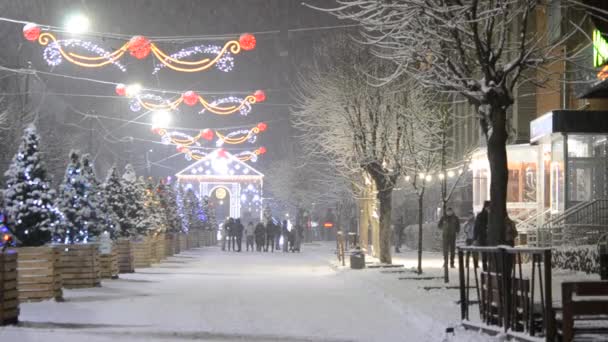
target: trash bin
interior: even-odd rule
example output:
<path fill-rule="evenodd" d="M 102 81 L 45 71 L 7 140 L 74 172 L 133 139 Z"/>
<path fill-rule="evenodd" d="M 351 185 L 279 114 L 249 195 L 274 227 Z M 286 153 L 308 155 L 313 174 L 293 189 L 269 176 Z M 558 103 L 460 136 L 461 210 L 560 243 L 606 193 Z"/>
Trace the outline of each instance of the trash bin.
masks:
<path fill-rule="evenodd" d="M 350 254 L 350 265 L 351 269 L 361 269 L 365 268 L 365 255 L 361 249 L 360 247 L 356 247 Z"/>
<path fill-rule="evenodd" d="M 598 247 L 599 261 L 599 272 L 601 280 L 608 280 L 608 233 L 599 239 Z"/>

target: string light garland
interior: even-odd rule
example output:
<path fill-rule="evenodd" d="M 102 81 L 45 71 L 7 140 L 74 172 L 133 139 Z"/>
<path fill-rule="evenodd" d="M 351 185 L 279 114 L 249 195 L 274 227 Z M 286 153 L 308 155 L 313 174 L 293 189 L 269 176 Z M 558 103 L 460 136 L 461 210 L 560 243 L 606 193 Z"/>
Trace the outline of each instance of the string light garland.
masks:
<path fill-rule="evenodd" d="M 28 22 L 23 28 L 23 37 L 30 42 L 38 41 L 39 45 L 46 46 L 44 57 L 49 65 L 55 66 L 61 63 L 64 59 L 76 65 L 91 68 L 103 67 L 114 63 L 121 71 L 126 71 L 126 67 L 118 62 L 126 53 L 139 60 L 145 59 L 151 54 L 155 56 L 161 64 L 157 65 L 151 73 L 155 74 L 165 67 L 181 72 L 198 72 L 207 70 L 214 66 L 221 71 L 228 72 L 234 67 L 234 56 L 242 51 L 252 51 L 256 45 L 256 39 L 254 35 L 247 33 L 242 34 L 238 40 L 228 40 L 223 46 L 211 45 L 201 45 L 182 49 L 172 54 L 168 54 L 152 41 L 144 36 L 138 35 L 133 37 L 116 50 L 109 52 L 90 42 L 74 39 L 59 39 L 51 32 L 42 32 L 42 28 L 37 24 Z M 72 52 L 66 48 L 77 47 L 89 51 L 90 55 L 83 55 Z M 204 55 L 204 57 L 198 60 L 187 59 L 196 55 Z"/>
<path fill-rule="evenodd" d="M 193 148 L 181 145 L 176 146 L 177 151 L 184 154 L 186 160 L 190 161 L 194 160 L 198 161 L 212 159 L 217 157 L 221 158 L 225 158 L 226 154 L 225 150 L 221 149 L 216 152 L 207 152 Z M 265 147 L 261 147 L 252 151 L 243 151 L 233 154 L 236 158 L 242 161 L 247 161 L 256 162 L 259 156 L 265 154 L 267 151 Z"/>
<path fill-rule="evenodd" d="M 200 113 L 210 112 L 219 115 L 229 115 L 238 112 L 242 115 L 246 116 L 252 111 L 252 104 L 260 103 L 266 101 L 266 95 L 264 91 L 258 90 L 251 94 L 243 98 L 242 97 L 230 96 L 210 101 L 193 91 L 186 91 L 180 97 L 173 100 L 169 100 L 155 94 L 147 93 L 141 93 L 140 90 L 136 91 L 129 91 L 130 87 L 123 84 L 118 84 L 115 88 L 115 93 L 120 96 L 124 96 L 130 98 L 129 106 L 132 111 L 137 112 L 143 108 L 150 111 L 163 110 L 171 111 L 176 110 L 183 103 L 188 106 L 193 106 L 200 104 L 203 108 Z"/>
<path fill-rule="evenodd" d="M 161 141 L 165 144 L 174 144 L 188 147 L 194 145 L 201 146 L 199 142 L 202 139 L 210 142 L 216 135 L 217 137 L 216 146 L 220 147 L 224 144 L 236 145 L 241 144 L 246 142 L 253 143 L 257 140 L 257 135 L 267 129 L 267 123 L 262 122 L 249 129 L 241 129 L 224 134 L 219 131 L 214 131 L 210 129 L 203 129 L 197 134 L 193 136 L 177 131 L 168 131 L 163 128 L 153 127 L 152 132 L 161 136 Z"/>

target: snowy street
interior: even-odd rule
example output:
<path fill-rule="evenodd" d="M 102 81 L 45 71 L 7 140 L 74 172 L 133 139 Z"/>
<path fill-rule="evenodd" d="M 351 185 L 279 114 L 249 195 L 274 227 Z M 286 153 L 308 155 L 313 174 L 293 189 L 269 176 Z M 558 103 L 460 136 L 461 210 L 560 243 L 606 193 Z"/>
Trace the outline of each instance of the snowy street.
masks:
<path fill-rule="evenodd" d="M 457 296 L 456 290 L 442 295 L 416 288 L 421 285 L 415 281 L 398 281 L 396 275 L 372 269 L 358 271 L 332 266 L 335 262 L 331 244 L 306 245 L 302 254 L 221 252 L 219 248 L 201 248 L 184 252 L 150 268 L 139 269 L 133 274 L 120 274 L 120 280 L 104 280 L 101 288 L 64 291 L 66 302 L 27 303 L 21 306 L 21 327 L 0 327 L 0 341 L 32 342 L 37 341 L 184 341 L 193 340 L 216 341 L 443 341 L 445 328 L 458 320 L 458 306 L 445 296 Z M 457 336 L 449 341 L 485 341 L 481 336 L 457 330 Z M 434 303 L 431 296 L 440 300 Z"/>

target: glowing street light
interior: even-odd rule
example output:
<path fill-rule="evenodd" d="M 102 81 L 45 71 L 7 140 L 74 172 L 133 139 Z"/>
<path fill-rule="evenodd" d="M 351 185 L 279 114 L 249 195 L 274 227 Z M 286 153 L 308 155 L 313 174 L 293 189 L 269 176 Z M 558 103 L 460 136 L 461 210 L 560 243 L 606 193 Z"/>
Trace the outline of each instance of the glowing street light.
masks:
<path fill-rule="evenodd" d="M 125 95 L 129 98 L 131 98 L 137 96 L 141 92 L 142 88 L 142 86 L 141 85 L 136 83 L 137 84 L 132 84 L 127 86 L 125 90 Z"/>
<path fill-rule="evenodd" d="M 66 21 L 64 26 L 67 31 L 71 33 L 75 33 L 76 34 L 86 32 L 89 28 L 90 23 L 87 17 L 80 13 L 76 13 L 68 17 Z"/>
<path fill-rule="evenodd" d="M 169 112 L 160 110 L 159 111 L 155 111 L 152 115 L 152 124 L 153 128 L 164 128 L 168 126 L 170 124 L 171 120 L 171 116 Z"/>

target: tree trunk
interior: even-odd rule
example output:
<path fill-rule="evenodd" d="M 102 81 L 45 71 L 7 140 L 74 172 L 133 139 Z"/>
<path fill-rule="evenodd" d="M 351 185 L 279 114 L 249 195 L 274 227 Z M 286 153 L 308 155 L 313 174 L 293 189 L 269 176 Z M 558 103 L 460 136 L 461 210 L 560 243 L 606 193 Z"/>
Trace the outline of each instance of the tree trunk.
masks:
<path fill-rule="evenodd" d="M 418 232 L 419 236 L 418 237 L 418 274 L 422 274 L 422 261 L 423 239 L 423 224 L 424 214 L 423 210 L 424 198 L 424 188 L 418 196 L 418 223 L 419 227 Z"/>
<path fill-rule="evenodd" d="M 491 176 L 490 195 L 490 201 L 491 199 L 488 227 L 488 246 L 494 246 L 505 243 L 505 218 L 507 214 L 506 208 L 508 175 L 508 171 L 506 145 L 508 136 L 507 129 L 506 110 L 500 107 L 496 108 L 492 107 L 492 113 L 493 123 L 491 133 L 487 140 L 488 158 Z"/>
<path fill-rule="evenodd" d="M 384 190 L 378 190 L 379 210 L 379 217 L 380 253 L 379 251 L 380 262 L 390 264 L 392 263 L 391 250 L 391 223 L 392 201 L 392 187 L 388 189 L 384 189 L 383 187 L 377 187 Z"/>

